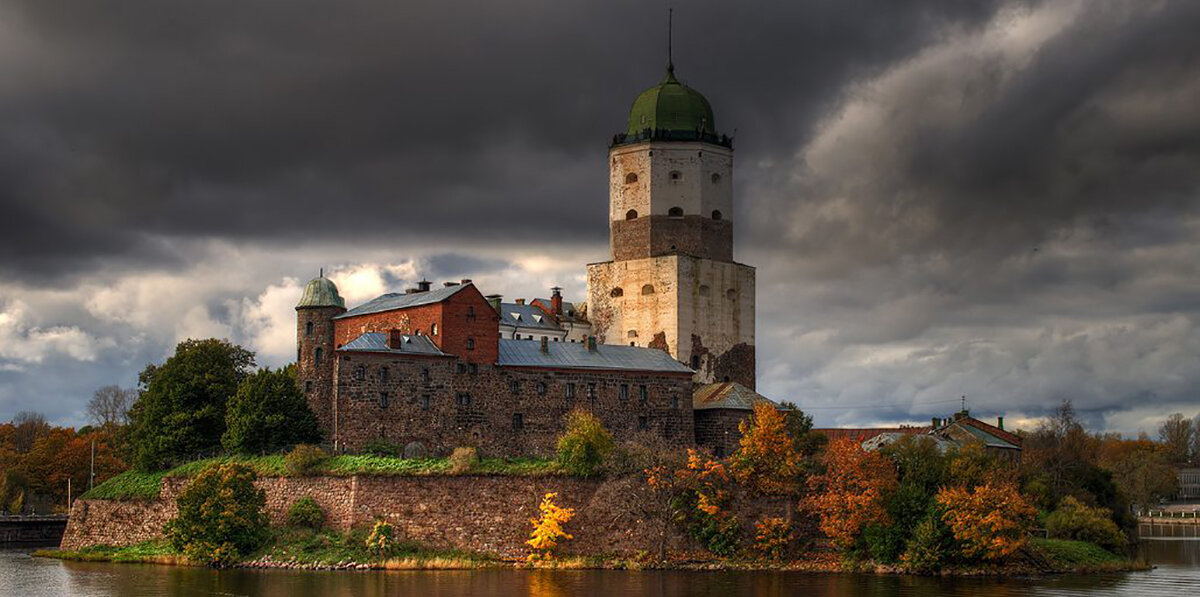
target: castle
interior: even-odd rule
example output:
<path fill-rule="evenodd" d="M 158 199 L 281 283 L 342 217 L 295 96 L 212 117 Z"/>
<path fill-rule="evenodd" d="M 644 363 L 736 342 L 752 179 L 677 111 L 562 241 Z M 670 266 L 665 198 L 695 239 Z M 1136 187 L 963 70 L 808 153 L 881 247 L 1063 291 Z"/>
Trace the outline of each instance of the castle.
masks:
<path fill-rule="evenodd" d="M 717 132 L 712 108 L 702 94 L 679 81 L 670 62 L 663 80 L 635 98 L 625 131 L 614 136 L 610 149 L 610 245 L 613 260 L 587 265 L 588 303 L 577 308 L 553 288 L 551 298 L 505 303 L 499 295 L 483 295 L 470 280 L 447 282 L 435 289 L 426 280 L 404 293 L 386 294 L 348 310 L 332 281 L 322 276 L 309 282 L 297 307 L 298 381 L 329 440 L 340 450 L 360 450 L 376 440 L 405 445 L 406 455 L 444 453 L 457 446 L 472 445 L 497 456 L 552 453 L 566 413 L 576 408 L 589 409 L 619 440 L 649 433 L 683 445 L 699 444 L 720 457 L 732 451 L 739 436 L 737 426 L 764 397 L 755 392 L 755 268 L 733 261 L 732 139 Z"/>

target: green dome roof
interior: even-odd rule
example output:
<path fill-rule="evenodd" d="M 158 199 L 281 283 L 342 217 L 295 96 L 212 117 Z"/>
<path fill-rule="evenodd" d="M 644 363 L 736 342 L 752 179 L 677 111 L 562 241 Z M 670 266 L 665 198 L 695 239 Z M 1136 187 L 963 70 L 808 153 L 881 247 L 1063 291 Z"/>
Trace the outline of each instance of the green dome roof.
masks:
<path fill-rule="evenodd" d="M 345 308 L 345 301 L 339 294 L 336 285 L 329 279 L 322 276 L 310 281 L 306 286 L 302 297 L 296 308 L 317 307 L 336 307 Z"/>
<path fill-rule="evenodd" d="M 655 132 L 712 135 L 716 135 L 714 115 L 710 104 L 702 94 L 675 79 L 673 66 L 669 64 L 666 76 L 659 84 L 642 92 L 634 102 L 630 111 L 627 134 L 631 136 L 638 135 L 647 129 Z"/>

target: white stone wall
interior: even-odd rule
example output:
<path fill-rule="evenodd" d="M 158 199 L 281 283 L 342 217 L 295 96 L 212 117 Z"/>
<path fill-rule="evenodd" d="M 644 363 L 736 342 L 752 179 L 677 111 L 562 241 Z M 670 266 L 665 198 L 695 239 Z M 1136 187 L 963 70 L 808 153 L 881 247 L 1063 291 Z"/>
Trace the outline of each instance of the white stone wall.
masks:
<path fill-rule="evenodd" d="M 732 151 L 722 147 L 696 142 L 647 142 L 633 145 L 614 147 L 610 152 L 610 220 L 624 220 L 629 209 L 636 210 L 639 217 L 649 215 L 667 215 L 672 207 L 681 207 L 686 215 L 703 215 L 710 218 L 714 211 L 720 211 L 722 218 L 728 220 L 732 215 Z M 625 183 L 629 173 L 637 174 L 637 182 Z M 671 172 L 679 172 L 679 178 L 672 178 Z"/>

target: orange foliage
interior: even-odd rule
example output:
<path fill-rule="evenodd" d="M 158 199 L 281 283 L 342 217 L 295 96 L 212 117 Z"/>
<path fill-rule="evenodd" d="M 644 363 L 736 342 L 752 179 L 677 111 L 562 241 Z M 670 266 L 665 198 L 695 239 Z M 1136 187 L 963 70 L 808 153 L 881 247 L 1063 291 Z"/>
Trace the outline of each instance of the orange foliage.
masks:
<path fill-rule="evenodd" d="M 526 543 L 537 551 L 529 556 L 531 561 L 540 558 L 549 558 L 560 540 L 569 540 L 574 537 L 563 530 L 562 525 L 566 524 L 575 514 L 574 509 L 561 507 L 553 503 L 558 494 L 554 492 L 545 494 L 539 507 L 540 517 L 529 520 L 534 526 L 530 539 Z"/>
<path fill-rule="evenodd" d="M 945 511 L 942 518 L 952 531 L 956 539 L 963 543 L 964 556 L 993 561 L 1002 560 L 1015 552 L 1024 544 L 1026 532 L 1035 517 L 1035 510 L 1014 485 L 985 483 L 971 490 L 964 487 L 943 488 L 937 495 L 937 502 Z"/>
<path fill-rule="evenodd" d="M 788 434 L 784 415 L 769 403 L 754 404 L 753 422 L 743 420 L 738 426 L 742 434 L 739 450 L 731 457 L 731 468 L 738 480 L 756 487 L 765 493 L 788 493 L 796 489 L 796 482 L 801 469 L 801 455 L 797 450 L 792 437 Z"/>
<path fill-rule="evenodd" d="M 809 478 L 809 486 L 814 491 L 801 502 L 801 507 L 819 515 L 819 528 L 841 548 L 849 548 L 863 528 L 871 524 L 889 524 L 889 518 L 884 507 L 884 498 L 897 484 L 897 474 L 893 463 L 880 453 L 864 451 L 859 443 L 847 438 L 832 441 L 821 459 L 827 471 Z"/>
<path fill-rule="evenodd" d="M 784 518 L 772 517 L 766 517 L 755 523 L 755 534 L 754 549 L 766 557 L 773 560 L 781 560 L 792 538 L 792 531 L 791 526 Z"/>

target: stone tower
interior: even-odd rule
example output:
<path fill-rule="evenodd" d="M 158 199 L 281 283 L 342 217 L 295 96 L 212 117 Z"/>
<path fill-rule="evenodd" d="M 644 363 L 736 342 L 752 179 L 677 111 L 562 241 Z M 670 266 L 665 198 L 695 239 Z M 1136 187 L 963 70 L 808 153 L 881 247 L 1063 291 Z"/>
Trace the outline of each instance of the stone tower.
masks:
<path fill-rule="evenodd" d="M 663 81 L 638 95 L 631 109 L 626 132 L 615 135 L 610 150 L 610 237 L 612 260 L 588 265 L 589 318 L 602 342 L 660 348 L 696 370 L 696 383 L 731 381 L 755 388 L 755 269 L 733 261 L 732 201 L 732 139 L 717 133 L 712 108 L 702 94 L 677 80 L 670 63 Z"/>
<path fill-rule="evenodd" d="M 333 317 L 346 312 L 345 304 L 334 283 L 323 275 L 307 283 L 302 298 L 296 307 L 297 315 L 297 381 L 322 429 L 332 429 L 333 371 L 335 338 Z"/>

